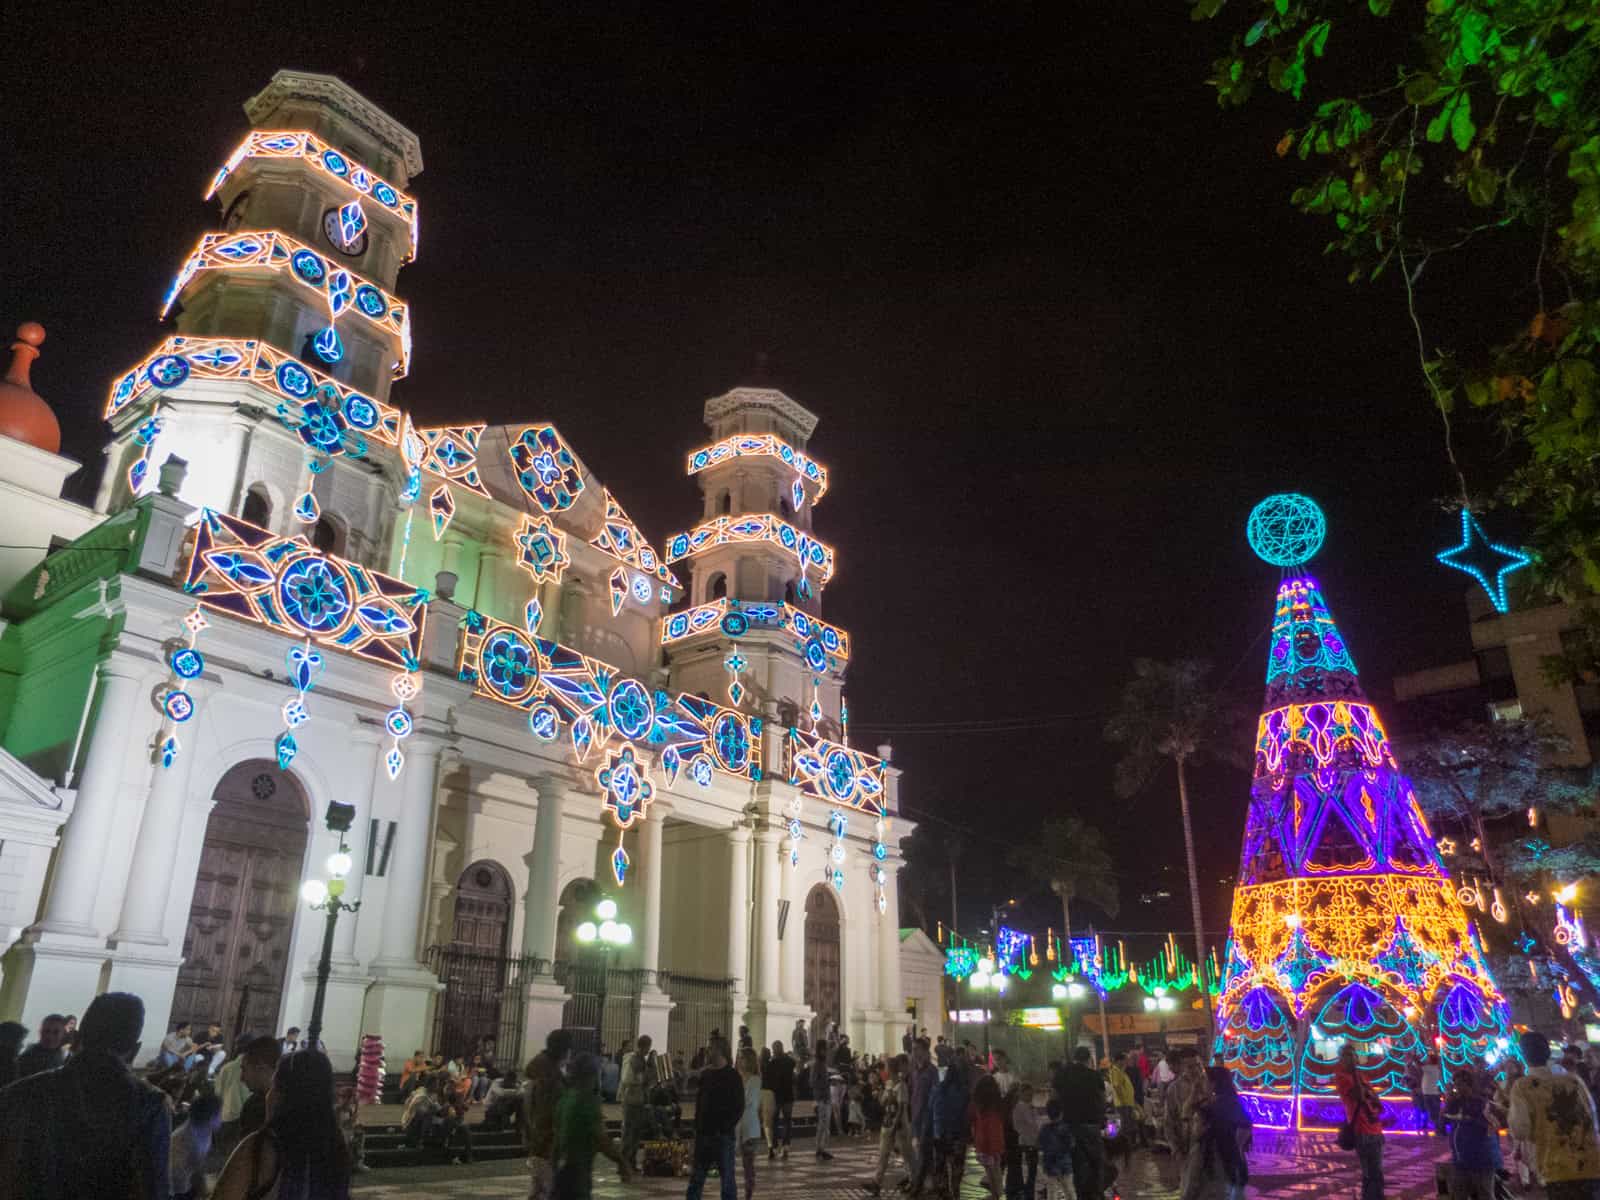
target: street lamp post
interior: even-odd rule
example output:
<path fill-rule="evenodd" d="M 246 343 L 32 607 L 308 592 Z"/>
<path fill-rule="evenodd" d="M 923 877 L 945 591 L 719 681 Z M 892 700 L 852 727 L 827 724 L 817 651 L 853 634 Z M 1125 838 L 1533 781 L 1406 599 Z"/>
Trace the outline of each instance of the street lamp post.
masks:
<path fill-rule="evenodd" d="M 598 950 L 600 960 L 598 986 L 598 1010 L 594 1035 L 594 1050 L 597 1054 L 602 1046 L 603 1026 L 608 989 L 609 961 L 611 950 L 632 944 L 632 930 L 630 925 L 616 920 L 618 910 L 615 900 L 603 896 L 595 905 L 594 916 L 598 920 L 587 920 L 579 924 L 574 935 L 581 946 Z"/>
<path fill-rule="evenodd" d="M 1064 1025 L 1066 1036 L 1066 1061 L 1070 1061 L 1075 1044 L 1073 1003 L 1082 999 L 1085 993 L 1084 985 L 1074 980 L 1070 982 L 1058 982 L 1052 985 L 1051 992 L 1052 998 L 1065 1013 Z"/>
<path fill-rule="evenodd" d="M 318 963 L 312 1011 L 307 1030 L 307 1046 L 312 1049 L 321 1049 L 320 1038 L 337 921 L 341 912 L 358 912 L 360 901 L 348 902 L 343 900 L 347 878 L 354 864 L 344 839 L 355 817 L 354 806 L 335 802 L 330 803 L 326 816 L 326 827 L 339 836 L 339 847 L 325 862 L 327 881 L 316 878 L 307 879 L 301 889 L 302 897 L 312 909 L 326 912 L 324 935 Z"/>

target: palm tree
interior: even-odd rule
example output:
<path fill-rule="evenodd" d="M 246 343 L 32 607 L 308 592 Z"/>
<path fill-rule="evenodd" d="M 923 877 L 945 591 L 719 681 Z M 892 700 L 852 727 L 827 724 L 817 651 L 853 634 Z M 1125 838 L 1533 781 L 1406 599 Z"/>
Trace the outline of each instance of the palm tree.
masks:
<path fill-rule="evenodd" d="M 1184 659 L 1169 663 L 1139 658 L 1134 665 L 1134 677 L 1124 686 L 1116 712 L 1106 726 L 1105 736 L 1125 749 L 1116 769 L 1116 791 L 1125 798 L 1141 790 L 1164 761 L 1171 761 L 1176 769 L 1200 989 L 1209 1025 L 1213 1020 L 1211 999 L 1204 980 L 1206 952 L 1187 777 L 1187 764 L 1198 756 L 1212 753 L 1224 708 L 1207 683 L 1211 665 L 1201 660 Z"/>
<path fill-rule="evenodd" d="M 1010 855 L 1011 866 L 1025 877 L 1048 888 L 1060 898 L 1062 907 L 1063 945 L 1068 955 L 1072 928 L 1071 903 L 1081 899 L 1093 904 L 1109 917 L 1115 917 L 1119 910 L 1119 896 L 1115 873 L 1100 831 L 1075 816 L 1065 816 L 1047 821 L 1032 844 L 1013 848 Z"/>

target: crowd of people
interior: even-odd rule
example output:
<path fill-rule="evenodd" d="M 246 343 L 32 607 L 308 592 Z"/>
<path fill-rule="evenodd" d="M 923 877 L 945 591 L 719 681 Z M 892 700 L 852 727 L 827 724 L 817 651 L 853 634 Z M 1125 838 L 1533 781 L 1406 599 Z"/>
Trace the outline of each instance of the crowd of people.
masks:
<path fill-rule="evenodd" d="M 340 1097 L 328 1057 L 299 1040 L 299 1031 L 240 1039 L 231 1058 L 225 1053 L 215 1025 L 197 1042 L 186 1024 L 165 1036 L 150 1069 L 143 1076 L 131 1070 L 144 1036 L 144 1007 L 137 995 L 108 992 L 95 998 L 81 1020 L 53 1014 L 42 1021 L 37 1042 L 20 1050 L 26 1029 L 10 1022 L 0 1030 L 0 1199 L 119 1197 L 238 1200 L 346 1200 L 359 1156 L 353 1088 Z"/>
<path fill-rule="evenodd" d="M 831 1026 L 815 1038 L 799 1023 L 789 1040 L 757 1048 L 743 1026 L 733 1041 L 714 1031 L 688 1062 L 658 1053 L 647 1035 L 613 1056 L 578 1051 L 571 1031 L 557 1030 L 521 1072 L 499 1066 L 492 1037 L 460 1057 L 412 1055 L 400 1072 L 405 1144 L 437 1146 L 456 1161 L 472 1161 L 474 1129 L 516 1130 L 529 1158 L 531 1200 L 589 1200 L 595 1157 L 612 1159 L 625 1181 L 637 1171 L 688 1175 L 687 1200 L 699 1200 L 713 1171 L 725 1200 L 755 1200 L 759 1161 L 791 1157 L 796 1101 L 812 1100 L 816 1118 L 807 1151 L 826 1164 L 834 1137 L 874 1137 L 878 1151 L 863 1191 L 955 1200 L 970 1169 L 990 1200 L 1101 1200 L 1137 1147 L 1157 1145 L 1171 1154 L 1182 1198 L 1243 1197 L 1252 1146 L 1252 1124 L 1229 1071 L 1190 1048 L 1129 1050 L 1096 1063 L 1086 1045 L 1030 1080 L 1013 1070 L 1006 1054 L 907 1030 L 899 1055 L 863 1055 Z M 131 994 L 97 996 L 82 1018 L 51 1014 L 25 1049 L 22 1025 L 0 1023 L 0 1198 L 118 1196 L 282 1200 L 345 1200 L 363 1152 L 353 1087 L 338 1089 L 328 1057 L 299 1034 L 245 1036 L 227 1053 L 218 1029 L 173 1028 L 143 1075 L 130 1069 L 143 1037 L 143 1003 Z M 1448 1138 L 1453 1200 L 1494 1200 L 1502 1182 L 1541 1187 L 1549 1200 L 1600 1200 L 1600 1053 L 1570 1046 L 1557 1058 L 1543 1035 L 1531 1031 L 1497 1064 L 1443 1066 L 1435 1055 L 1421 1056 L 1407 1068 L 1417 1128 Z M 1337 1141 L 1358 1163 L 1363 1200 L 1383 1197 L 1385 1129 L 1397 1116 L 1370 1087 L 1352 1045 L 1345 1045 L 1332 1076 L 1345 1116 Z M 608 1135 L 601 1103 L 614 1096 L 622 1108 L 621 1137 Z M 692 1101 L 691 1138 L 679 1137 L 684 1106 Z"/>

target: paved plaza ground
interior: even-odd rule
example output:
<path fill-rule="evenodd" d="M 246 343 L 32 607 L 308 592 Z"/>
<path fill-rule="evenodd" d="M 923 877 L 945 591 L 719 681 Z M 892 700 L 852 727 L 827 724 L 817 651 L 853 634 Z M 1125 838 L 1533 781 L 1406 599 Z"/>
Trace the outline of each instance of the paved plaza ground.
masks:
<path fill-rule="evenodd" d="M 1355 1155 L 1338 1151 L 1330 1136 L 1260 1133 L 1251 1160 L 1252 1177 L 1248 1198 L 1307 1200 L 1312 1197 L 1357 1197 L 1359 1193 Z M 876 1161 L 876 1139 L 834 1139 L 834 1161 L 820 1163 L 806 1147 L 798 1143 L 788 1162 L 758 1159 L 756 1200 L 817 1200 L 821 1197 L 854 1200 L 868 1195 L 863 1185 Z M 366 1200 L 412 1197 L 520 1199 L 527 1194 L 527 1172 L 520 1161 L 454 1166 L 373 1171 L 361 1177 L 355 1191 Z M 1435 1138 L 1398 1137 L 1389 1139 L 1386 1155 L 1389 1200 L 1418 1200 L 1435 1195 L 1434 1163 L 1447 1153 Z M 1173 1200 L 1178 1195 L 1176 1174 L 1167 1155 L 1138 1152 L 1119 1180 L 1117 1191 L 1124 1200 Z M 623 1186 L 612 1163 L 596 1160 L 594 1197 L 600 1200 L 681 1200 L 687 1184 L 684 1178 L 639 1177 Z M 979 1200 L 984 1195 L 975 1165 L 969 1162 L 963 1188 L 963 1200 Z M 718 1200 L 717 1181 L 713 1177 L 706 1188 L 706 1200 Z"/>

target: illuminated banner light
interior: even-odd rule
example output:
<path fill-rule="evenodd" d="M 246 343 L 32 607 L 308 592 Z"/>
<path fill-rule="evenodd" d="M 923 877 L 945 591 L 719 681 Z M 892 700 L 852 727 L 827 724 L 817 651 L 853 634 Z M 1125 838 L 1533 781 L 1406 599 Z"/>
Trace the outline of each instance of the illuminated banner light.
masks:
<path fill-rule="evenodd" d="M 1359 768 L 1396 767 L 1387 735 L 1372 705 L 1354 700 L 1328 703 L 1294 704 L 1262 713 L 1259 721 L 1256 754 L 1257 770 L 1269 774 L 1344 766 Z"/>
<path fill-rule="evenodd" d="M 833 548 L 771 514 L 750 514 L 741 516 L 719 516 L 688 531 L 675 534 L 668 542 L 667 561 L 671 563 L 694 556 L 719 545 L 765 541 L 779 545 L 793 555 L 801 566 L 803 572 L 816 571 L 824 583 L 832 578 L 835 563 Z"/>
<path fill-rule="evenodd" d="M 729 638 L 741 637 L 751 630 L 769 629 L 790 631 L 803 641 L 816 637 L 825 652 L 845 662 L 850 658 L 850 637 L 847 632 L 783 602 L 745 602 L 725 597 L 666 617 L 662 623 L 661 644 L 668 645 L 708 632 L 717 631 Z"/>
<path fill-rule="evenodd" d="M 480 423 L 474 425 L 418 428 L 414 429 L 422 444 L 419 467 L 449 483 L 463 486 L 486 498 L 491 494 L 481 482 L 477 456 L 478 443 L 487 425 Z"/>
<path fill-rule="evenodd" d="M 352 310 L 396 341 L 399 353 L 392 373 L 398 378 L 407 373 L 411 352 L 409 306 L 349 269 L 286 234 L 275 231 L 252 232 L 213 233 L 204 235 L 180 270 L 164 299 L 160 314 L 165 317 L 184 289 L 199 272 L 214 270 L 241 271 L 267 271 L 285 275 L 323 297 L 333 322 Z"/>
<path fill-rule="evenodd" d="M 741 434 L 729 437 L 691 452 L 687 457 L 687 473 L 691 476 L 711 467 L 738 457 L 760 456 L 775 457 L 816 487 L 813 503 L 821 499 L 828 487 L 828 473 L 822 465 L 774 435 L 759 435 Z"/>
<path fill-rule="evenodd" d="M 1318 671 L 1336 671 L 1356 673 L 1356 667 L 1315 580 L 1306 575 L 1284 580 L 1278 591 L 1266 682 L 1269 686 L 1280 679 Z"/>
<path fill-rule="evenodd" d="M 208 199 L 215 195 L 232 172 L 247 159 L 303 159 L 317 169 L 405 220 L 409 229 L 410 251 L 405 261 L 415 260 L 419 239 L 419 218 L 416 200 L 352 159 L 306 131 L 257 131 L 252 132 L 233 152 L 214 177 L 203 198 Z"/>
<path fill-rule="evenodd" d="M 204 508 L 182 586 L 201 606 L 271 628 L 295 638 L 306 638 L 403 671 L 418 671 L 428 592 L 339 557 L 319 552 L 299 537 L 282 537 L 230 516 Z"/>
<path fill-rule="evenodd" d="M 594 547 L 625 564 L 654 575 L 658 580 L 674 588 L 681 587 L 680 581 L 661 561 L 658 554 L 608 489 L 602 489 L 606 505 L 605 519 L 600 532 L 589 542 Z"/>
<path fill-rule="evenodd" d="M 701 786 L 709 786 L 715 771 L 753 782 L 762 779 L 760 752 L 763 721 L 685 692 L 673 697 L 622 674 L 617 668 L 511 625 L 497 623 L 470 611 L 463 626 L 458 671 L 460 680 L 472 683 L 477 694 L 527 713 L 531 732 L 543 741 L 570 740 L 579 761 L 622 741 L 656 748 L 670 785 L 681 772 Z"/>
<path fill-rule="evenodd" d="M 190 380 L 248 381 L 276 394 L 283 401 L 297 408 L 321 394 L 323 407 L 330 407 L 324 388 L 332 388 L 340 418 L 347 427 L 361 435 L 389 445 L 397 445 L 401 420 L 400 410 L 357 391 L 265 343 L 257 340 L 177 336 L 166 339 L 151 355 L 115 381 L 103 415 L 108 419 L 150 392 L 175 388 Z"/>
<path fill-rule="evenodd" d="M 879 758 L 810 733 L 790 727 L 785 740 L 786 764 L 790 782 L 804 793 L 830 805 L 845 805 L 876 813 L 883 812 L 886 764 Z"/>

